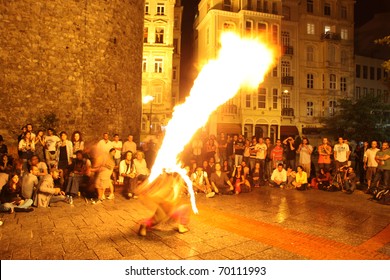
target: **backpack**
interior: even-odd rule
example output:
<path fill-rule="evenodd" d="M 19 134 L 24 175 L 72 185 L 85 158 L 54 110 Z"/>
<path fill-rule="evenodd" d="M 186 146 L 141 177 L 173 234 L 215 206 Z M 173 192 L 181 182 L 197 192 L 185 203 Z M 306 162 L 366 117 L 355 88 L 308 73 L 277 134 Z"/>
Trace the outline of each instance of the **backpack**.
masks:
<path fill-rule="evenodd" d="M 374 195 L 373 199 L 379 201 L 379 202 L 383 200 L 385 203 L 386 196 L 389 201 L 390 199 L 390 189 L 384 189 L 379 191 Z"/>
<path fill-rule="evenodd" d="M 383 195 L 378 202 L 378 203 L 386 205 L 390 205 L 390 190 L 387 190 L 387 192 L 383 194 Z"/>

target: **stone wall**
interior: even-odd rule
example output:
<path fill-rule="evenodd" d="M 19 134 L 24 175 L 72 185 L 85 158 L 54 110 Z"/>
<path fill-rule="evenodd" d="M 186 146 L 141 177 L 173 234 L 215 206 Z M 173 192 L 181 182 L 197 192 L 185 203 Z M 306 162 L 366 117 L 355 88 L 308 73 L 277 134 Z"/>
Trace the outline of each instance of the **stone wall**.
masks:
<path fill-rule="evenodd" d="M 140 132 L 141 103 L 143 28 L 144 0 L 135 0 L 0 0 L 0 132 L 8 145 L 16 144 L 16 140 L 22 126 L 28 122 L 34 124 L 34 131 L 42 127 L 42 118 L 53 112 L 59 120 L 56 131 L 65 130 L 70 134 L 75 130 L 81 131 L 87 143 L 93 143 L 99 140 L 103 132 L 118 133 L 123 138 L 127 138 L 127 134 L 131 133 L 138 139 Z"/>

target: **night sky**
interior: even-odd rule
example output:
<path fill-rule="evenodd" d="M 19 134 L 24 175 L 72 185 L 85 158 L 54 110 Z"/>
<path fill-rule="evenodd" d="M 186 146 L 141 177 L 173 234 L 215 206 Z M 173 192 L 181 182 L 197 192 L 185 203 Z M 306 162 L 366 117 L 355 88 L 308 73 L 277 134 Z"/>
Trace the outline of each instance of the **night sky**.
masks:
<path fill-rule="evenodd" d="M 195 70 L 193 63 L 193 20 L 196 13 L 199 0 L 182 0 L 182 5 L 184 6 L 183 13 L 182 38 L 182 50 L 181 54 L 182 58 L 181 71 L 181 95 L 187 95 L 191 87 L 194 78 Z M 355 7 L 355 26 L 359 27 L 371 19 L 377 13 L 390 12 L 390 0 L 356 0 Z"/>

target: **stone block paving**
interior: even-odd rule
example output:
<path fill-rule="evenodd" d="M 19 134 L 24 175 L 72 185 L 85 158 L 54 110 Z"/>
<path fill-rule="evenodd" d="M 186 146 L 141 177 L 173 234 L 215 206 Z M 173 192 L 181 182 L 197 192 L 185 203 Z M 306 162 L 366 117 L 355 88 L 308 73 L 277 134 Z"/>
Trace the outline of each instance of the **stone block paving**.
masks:
<path fill-rule="evenodd" d="M 254 260 L 258 259 L 273 260 L 305 260 L 348 259 L 379 260 L 390 259 L 390 207 L 369 200 L 369 196 L 358 191 L 349 196 L 341 192 L 331 193 L 315 190 L 302 192 L 261 187 L 249 193 L 230 196 L 217 196 L 208 200 L 204 195 L 197 194 L 198 215 L 192 214 L 189 233 L 179 234 L 175 229 L 175 224 L 167 223 L 159 225 L 144 238 L 137 235 L 139 221 L 151 215 L 154 211 L 145 207 L 140 200 L 126 200 L 117 193 L 115 199 L 94 205 L 82 198 L 76 198 L 73 205 L 59 202 L 46 209 L 39 208 L 30 213 L 0 214 L 0 218 L 5 223 L 0 228 L 0 260 L 36 259 L 43 260 L 119 260 L 123 259 L 142 260 Z M 189 201 L 187 197 L 183 197 L 183 201 Z"/>

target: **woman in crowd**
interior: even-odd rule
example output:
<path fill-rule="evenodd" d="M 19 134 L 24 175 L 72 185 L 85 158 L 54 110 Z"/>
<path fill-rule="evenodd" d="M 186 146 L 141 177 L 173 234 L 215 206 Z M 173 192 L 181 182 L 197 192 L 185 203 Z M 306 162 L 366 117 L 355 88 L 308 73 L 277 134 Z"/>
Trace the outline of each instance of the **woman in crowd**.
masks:
<path fill-rule="evenodd" d="M 223 161 L 223 164 L 221 168 L 222 172 L 226 173 L 226 174 L 230 179 L 231 175 L 231 171 L 232 173 L 229 163 L 227 159 Z"/>
<path fill-rule="evenodd" d="M 7 212 L 12 213 L 15 211 L 19 211 L 28 212 L 33 211 L 33 208 L 29 207 L 33 204 L 33 199 L 24 199 L 22 196 L 22 190 L 18 174 L 12 174 L 7 184 L 2 188 L 0 196 L 1 204 L 0 210 L 3 212 Z"/>
<path fill-rule="evenodd" d="M 45 161 L 45 155 L 44 157 L 45 152 L 44 149 L 46 145 L 44 137 L 44 132 L 43 130 L 39 130 L 37 133 L 37 134 L 34 141 L 35 147 L 35 155 L 38 156 L 40 162 L 41 161 Z"/>
<path fill-rule="evenodd" d="M 260 166 L 260 162 L 256 162 L 254 167 L 252 171 L 252 175 L 253 185 L 255 187 L 260 187 L 261 183 L 262 171 L 261 173 Z"/>
<path fill-rule="evenodd" d="M 137 151 L 136 156 L 135 160 L 134 158 L 134 163 L 136 171 L 136 177 L 138 182 L 142 182 L 146 180 L 148 177 L 150 173 L 149 169 L 147 168 L 147 164 L 145 159 L 144 157 L 144 153 L 140 151 Z"/>
<path fill-rule="evenodd" d="M 13 169 L 13 164 L 11 159 L 10 159 L 8 155 L 4 154 L 1 159 L 0 166 L 0 173 L 5 173 L 10 174 Z"/>
<path fill-rule="evenodd" d="M 297 190 L 306 190 L 308 187 L 308 181 L 307 174 L 304 170 L 303 172 L 303 168 L 300 164 L 297 168 L 297 172 L 296 175 L 295 180 L 292 184 L 294 185 Z"/>
<path fill-rule="evenodd" d="M 205 149 L 206 148 L 205 158 L 208 160 L 211 158 L 215 158 L 216 152 L 216 148 L 217 150 L 214 140 L 210 138 L 207 142 Z"/>
<path fill-rule="evenodd" d="M 73 151 L 73 146 L 72 142 L 68 140 L 66 131 L 65 133 L 63 130 L 60 134 L 60 140 L 57 144 L 57 160 L 58 164 L 57 168 L 63 170 L 64 178 L 62 179 L 66 180 L 68 177 L 69 172 L 69 168 L 72 163 Z"/>
<path fill-rule="evenodd" d="M 81 132 L 79 131 L 75 131 L 72 133 L 71 140 L 73 147 L 73 153 L 72 157 L 75 158 L 76 158 L 76 152 L 79 151 L 84 151 L 84 142 L 82 138 Z"/>
<path fill-rule="evenodd" d="M 20 153 L 20 157 L 23 161 L 23 170 L 26 171 L 27 171 L 27 164 L 28 160 L 30 160 L 34 153 L 35 149 L 35 144 L 33 140 L 32 142 L 31 134 L 30 132 L 26 132 L 24 136 L 20 141 L 18 147 L 18 149 Z"/>

